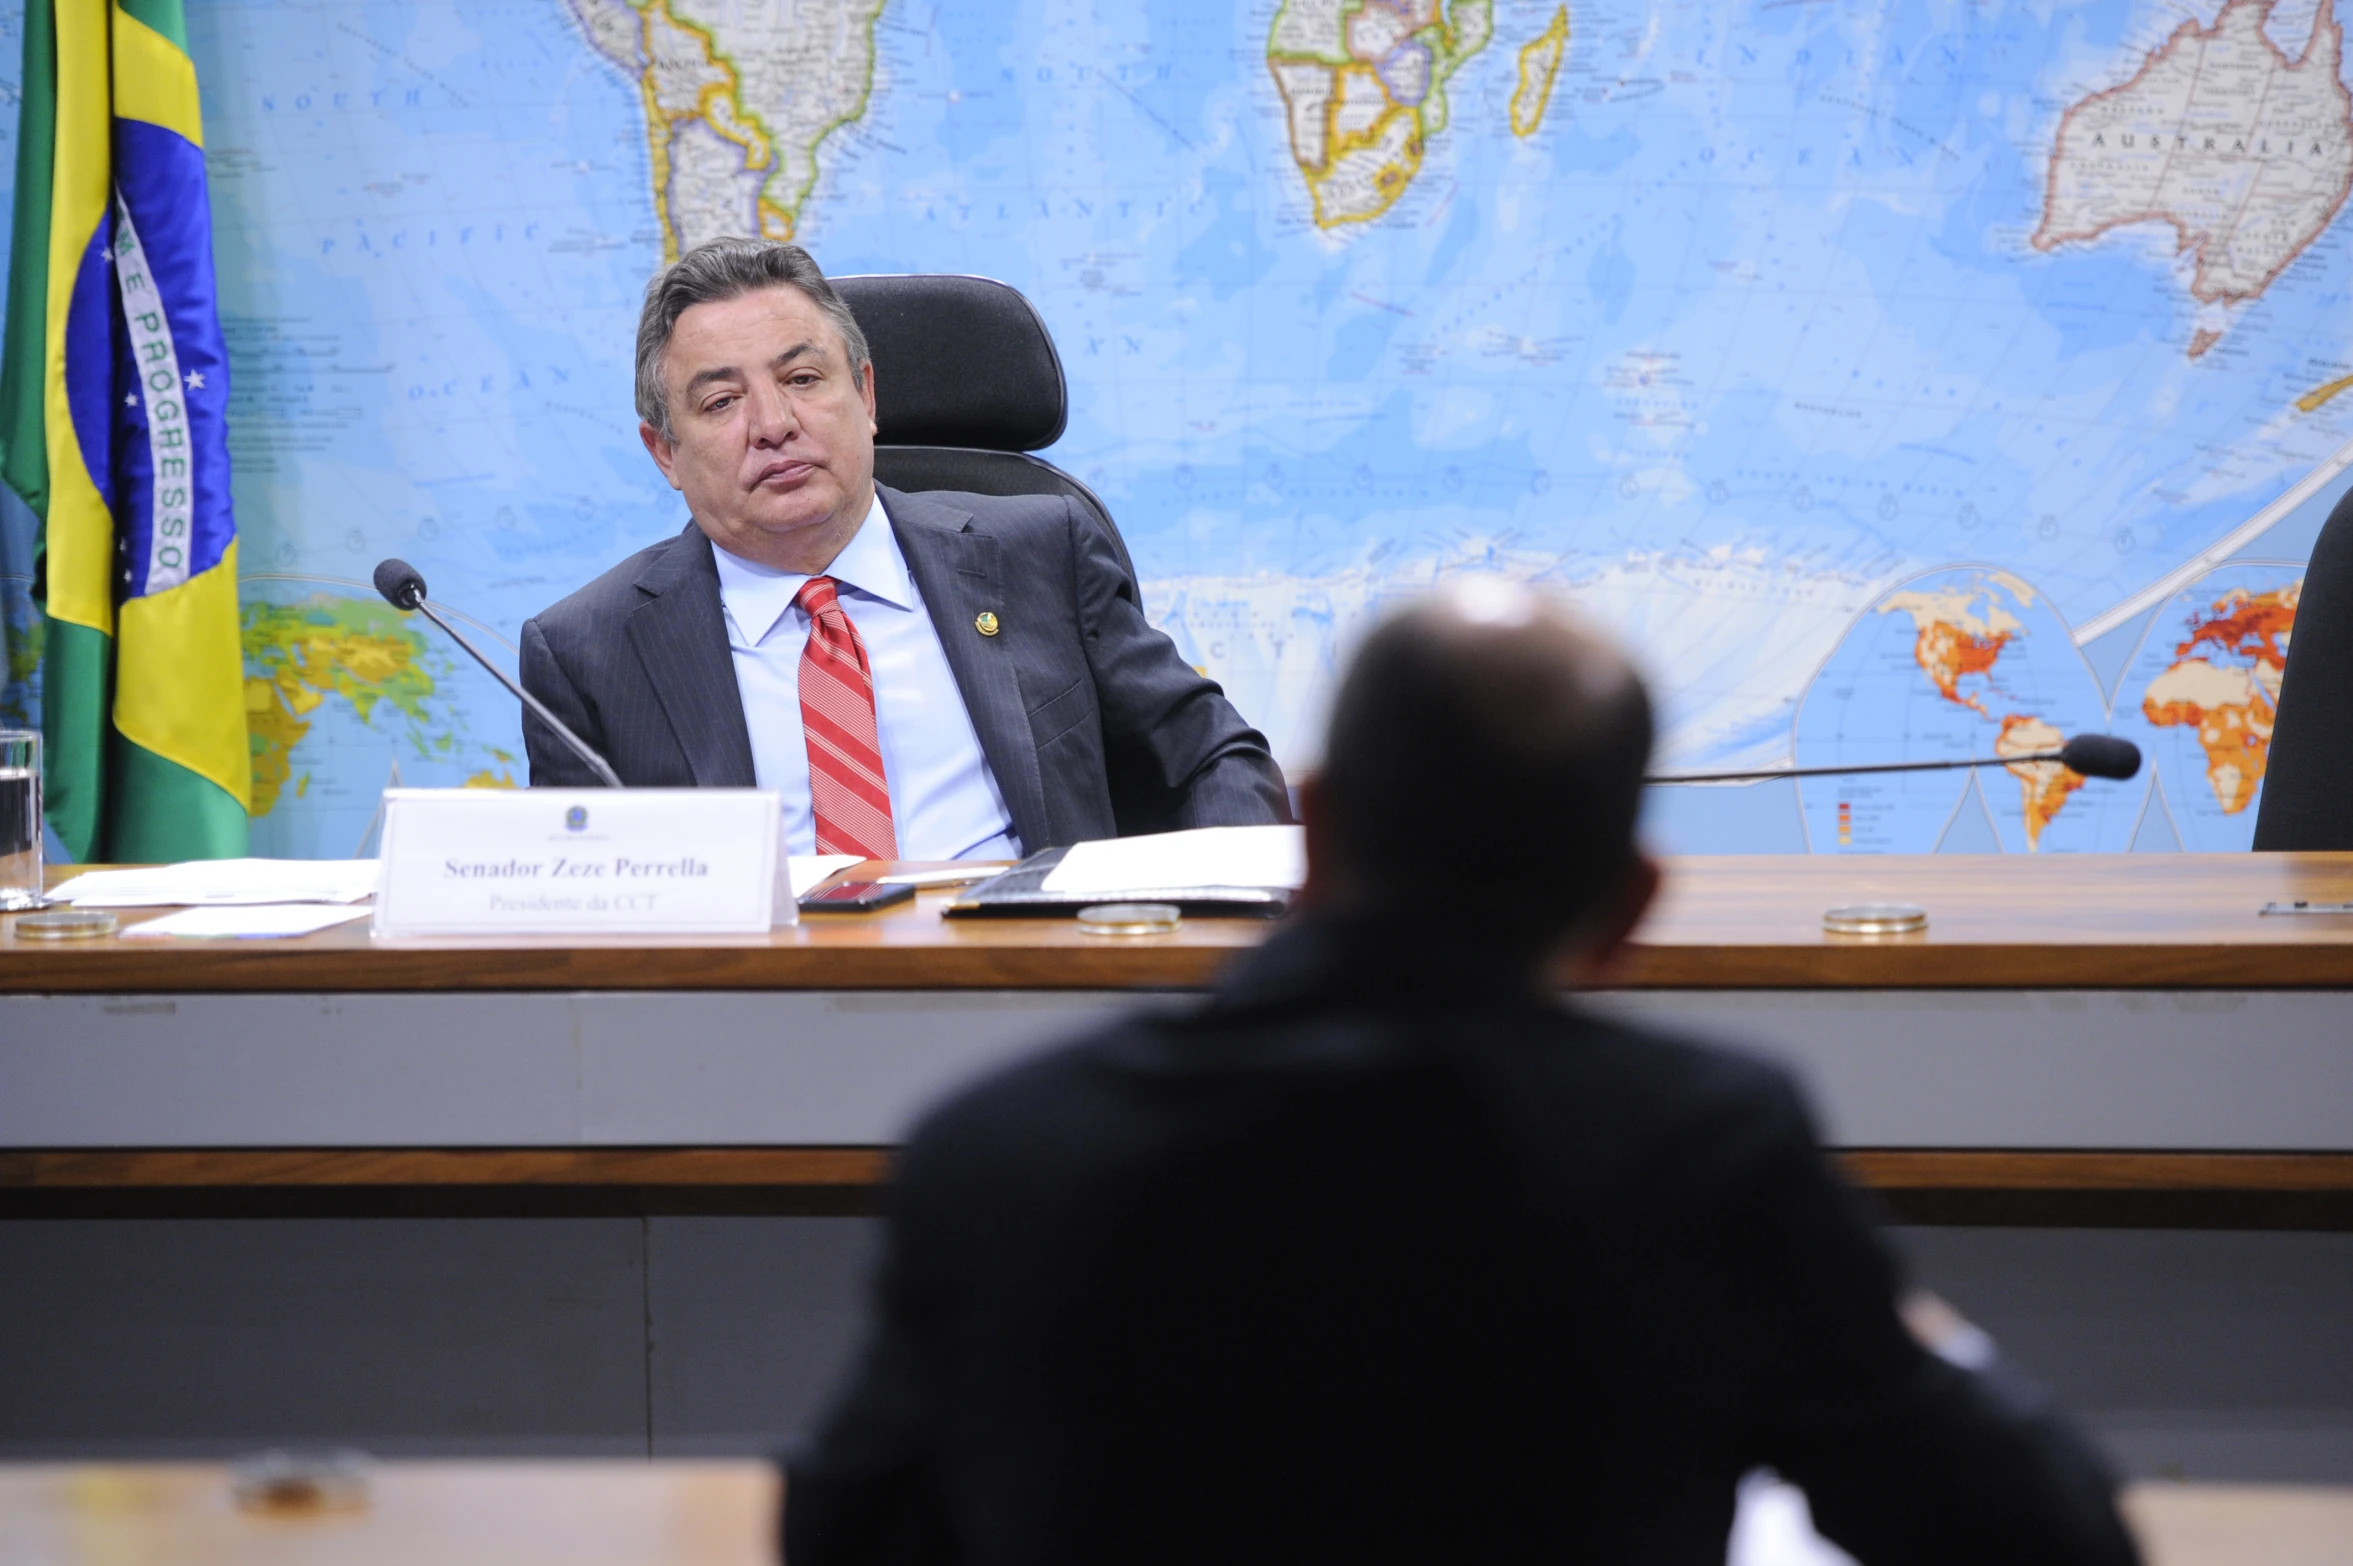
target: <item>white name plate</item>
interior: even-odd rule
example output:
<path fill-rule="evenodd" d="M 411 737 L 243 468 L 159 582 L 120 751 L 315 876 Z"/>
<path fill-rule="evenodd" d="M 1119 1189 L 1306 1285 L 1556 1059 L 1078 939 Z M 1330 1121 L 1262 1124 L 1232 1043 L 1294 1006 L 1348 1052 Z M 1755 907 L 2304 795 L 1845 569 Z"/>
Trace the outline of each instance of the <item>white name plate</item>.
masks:
<path fill-rule="evenodd" d="M 378 936 L 525 934 L 758 934 L 796 914 L 789 890 L 778 893 L 780 798 L 775 792 L 749 789 L 387 789 L 373 929 Z"/>

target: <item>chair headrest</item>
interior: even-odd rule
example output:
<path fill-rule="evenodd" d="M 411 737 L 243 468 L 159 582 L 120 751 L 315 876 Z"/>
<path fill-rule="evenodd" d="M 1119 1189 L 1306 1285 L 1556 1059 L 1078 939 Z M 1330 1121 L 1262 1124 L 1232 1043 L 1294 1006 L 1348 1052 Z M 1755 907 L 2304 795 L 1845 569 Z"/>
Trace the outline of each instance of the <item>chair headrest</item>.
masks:
<path fill-rule="evenodd" d="M 880 444 L 957 446 L 1016 452 L 1047 447 L 1063 433 L 1067 411 L 1065 380 L 1057 352 L 1041 317 L 1017 289 L 987 278 L 953 275 L 863 275 L 831 278 L 867 337 L 875 364 Z"/>

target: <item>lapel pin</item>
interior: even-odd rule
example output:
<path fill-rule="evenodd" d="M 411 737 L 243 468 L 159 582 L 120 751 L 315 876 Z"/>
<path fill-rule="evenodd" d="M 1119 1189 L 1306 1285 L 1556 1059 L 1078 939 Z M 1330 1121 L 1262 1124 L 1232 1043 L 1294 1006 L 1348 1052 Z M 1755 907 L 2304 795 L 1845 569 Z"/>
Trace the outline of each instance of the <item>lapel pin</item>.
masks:
<path fill-rule="evenodd" d="M 976 616 L 975 627 L 982 636 L 992 637 L 998 634 L 1000 629 L 1000 621 L 994 612 L 984 610 Z"/>

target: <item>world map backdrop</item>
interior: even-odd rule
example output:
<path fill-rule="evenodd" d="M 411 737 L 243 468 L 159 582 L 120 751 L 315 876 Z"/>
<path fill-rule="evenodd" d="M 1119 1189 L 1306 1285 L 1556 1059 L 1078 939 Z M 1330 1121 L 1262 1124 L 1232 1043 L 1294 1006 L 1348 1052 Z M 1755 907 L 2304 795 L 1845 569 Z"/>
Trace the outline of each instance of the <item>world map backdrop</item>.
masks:
<path fill-rule="evenodd" d="M 368 848 L 381 787 L 524 781 L 512 701 L 364 584 L 384 554 L 418 563 L 439 603 L 509 650 L 524 619 L 684 519 L 636 440 L 628 353 L 641 286 L 682 245 L 749 231 L 805 243 L 830 272 L 961 271 L 1004 278 L 1039 305 L 1069 371 L 1071 427 L 1050 455 L 1105 497 L 1137 560 L 1148 612 L 1297 766 L 1311 763 L 1319 703 L 1367 616 L 1457 570 L 1502 571 L 1568 592 L 1628 638 L 1662 694 L 1668 770 L 2027 754 L 2097 727 L 2139 739 L 2155 763 L 2133 784 L 2084 783 L 2045 763 L 1900 780 L 1654 790 L 1651 831 L 1669 848 L 1828 851 L 2233 849 L 2249 842 L 2304 555 L 2353 468 L 2353 333 L 2344 207 L 2353 183 L 2353 103 L 2334 3 L 1687 0 L 496 0 L 208 0 L 188 17 L 203 88 L 231 392 L 259 853 L 343 856 Z M 27 517 L 16 509 L 0 564 L 9 653 L 0 722 L 34 709 Z M 13 99 L 19 18 L 0 43 Z"/>

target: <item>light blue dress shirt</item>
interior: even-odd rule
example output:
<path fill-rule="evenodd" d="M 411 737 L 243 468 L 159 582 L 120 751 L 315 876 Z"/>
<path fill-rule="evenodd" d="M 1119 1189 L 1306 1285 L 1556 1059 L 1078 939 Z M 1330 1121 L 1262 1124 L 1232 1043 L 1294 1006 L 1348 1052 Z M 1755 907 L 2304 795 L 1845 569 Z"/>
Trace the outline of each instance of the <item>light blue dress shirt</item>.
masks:
<path fill-rule="evenodd" d="M 838 599 L 865 647 L 875 684 L 878 727 L 899 857 L 919 860 L 1018 859 L 1022 851 L 1000 788 L 993 777 L 931 617 L 915 587 L 878 494 L 859 530 L 825 573 L 839 584 Z M 792 854 L 815 853 L 815 832 L 798 674 L 811 621 L 793 602 L 809 576 L 777 572 L 714 548 L 735 675 L 748 727 L 757 783 L 781 793 L 784 840 Z"/>

